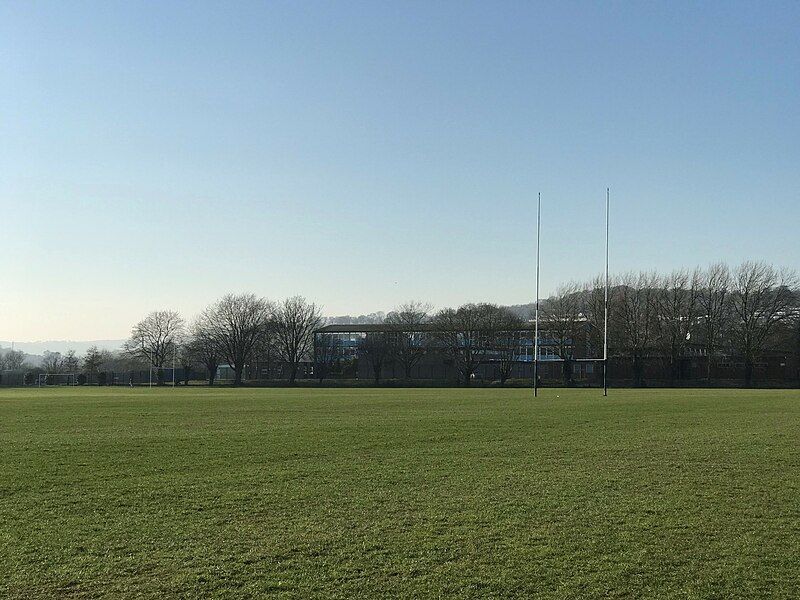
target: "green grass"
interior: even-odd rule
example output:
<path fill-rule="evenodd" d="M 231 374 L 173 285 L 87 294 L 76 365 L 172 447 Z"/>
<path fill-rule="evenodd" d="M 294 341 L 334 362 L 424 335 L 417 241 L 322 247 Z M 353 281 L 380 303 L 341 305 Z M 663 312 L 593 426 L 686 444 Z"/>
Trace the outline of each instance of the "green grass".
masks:
<path fill-rule="evenodd" d="M 0 598 L 188 597 L 393 598 L 799 598 L 800 587 L 800 393 L 796 391 L 617 391 L 604 400 L 597 390 L 546 391 L 535 401 L 528 390 L 515 390 L 113 389 L 0 390 Z"/>

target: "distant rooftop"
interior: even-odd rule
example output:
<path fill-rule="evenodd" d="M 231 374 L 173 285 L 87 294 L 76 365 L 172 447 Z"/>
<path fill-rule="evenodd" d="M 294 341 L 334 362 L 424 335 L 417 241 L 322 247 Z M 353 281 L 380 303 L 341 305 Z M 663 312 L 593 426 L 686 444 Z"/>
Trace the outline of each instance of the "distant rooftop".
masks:
<path fill-rule="evenodd" d="M 370 333 L 388 331 L 394 327 L 389 324 L 332 324 L 317 329 L 315 333 Z M 437 331 L 436 327 L 430 323 L 426 323 L 414 328 L 414 331 Z M 531 321 L 525 323 L 516 329 L 520 331 L 534 331 L 536 325 Z M 547 321 L 540 318 L 540 326 Z"/>

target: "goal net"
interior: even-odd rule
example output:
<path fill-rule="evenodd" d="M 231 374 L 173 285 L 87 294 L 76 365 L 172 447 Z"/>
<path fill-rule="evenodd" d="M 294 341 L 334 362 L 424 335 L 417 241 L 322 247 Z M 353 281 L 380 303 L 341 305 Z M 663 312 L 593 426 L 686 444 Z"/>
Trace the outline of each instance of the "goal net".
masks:
<path fill-rule="evenodd" d="M 73 373 L 39 373 L 37 380 L 37 384 L 39 387 L 48 386 L 71 386 L 78 385 L 77 378 L 77 374 Z"/>

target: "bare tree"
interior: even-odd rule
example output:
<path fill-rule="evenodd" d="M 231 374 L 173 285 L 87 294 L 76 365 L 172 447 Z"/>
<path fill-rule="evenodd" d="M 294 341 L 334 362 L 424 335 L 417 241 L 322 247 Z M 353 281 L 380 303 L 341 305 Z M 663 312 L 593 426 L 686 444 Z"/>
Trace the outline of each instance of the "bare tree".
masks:
<path fill-rule="evenodd" d="M 565 385 L 572 384 L 572 369 L 575 352 L 574 344 L 584 320 L 581 310 L 582 304 L 581 288 L 577 283 L 571 282 L 556 289 L 556 293 L 542 304 L 542 311 L 548 332 L 556 342 L 558 354 L 562 361 L 562 378 Z"/>
<path fill-rule="evenodd" d="M 710 382 L 712 378 L 713 370 L 730 315 L 730 290 L 731 280 L 730 271 L 727 265 L 723 263 L 715 263 L 708 267 L 702 275 L 698 297 L 699 312 L 702 321 L 703 343 L 707 357 L 706 370 L 706 378 Z"/>
<path fill-rule="evenodd" d="M 413 367 L 422 359 L 426 351 L 426 338 L 421 326 L 427 322 L 431 308 L 429 304 L 415 301 L 411 301 L 402 305 L 387 315 L 385 322 L 393 333 L 393 354 L 398 363 L 402 366 L 405 378 L 410 380 Z"/>
<path fill-rule="evenodd" d="M 667 363 L 669 379 L 672 383 L 681 376 L 680 366 L 697 319 L 700 282 L 700 271 L 677 270 L 659 279 L 658 288 L 654 296 L 655 302 L 655 339 Z"/>
<path fill-rule="evenodd" d="M 500 383 L 502 387 L 510 377 L 514 366 L 518 362 L 525 321 L 517 314 L 505 307 L 497 307 L 493 305 L 486 305 L 489 332 L 489 341 L 491 353 L 497 364 Z"/>
<path fill-rule="evenodd" d="M 492 328 L 491 320 L 497 307 L 489 304 L 467 304 L 455 309 L 449 308 L 439 311 L 434 317 L 435 335 L 446 353 L 452 357 L 462 381 L 465 385 L 469 386 L 476 370 L 485 360 L 491 346 Z"/>
<path fill-rule="evenodd" d="M 70 349 L 63 355 L 62 366 L 64 373 L 77 373 L 80 369 L 81 360 L 78 358 L 74 349 Z"/>
<path fill-rule="evenodd" d="M 251 294 L 228 294 L 203 312 L 200 319 L 215 341 L 221 358 L 227 362 L 234 371 L 234 385 L 241 385 L 246 363 L 252 359 L 254 350 L 267 334 L 273 309 L 271 302 Z"/>
<path fill-rule="evenodd" d="M 19 350 L 9 350 L 5 355 L 5 367 L 10 370 L 19 370 L 23 368 L 25 364 L 25 353 Z"/>
<path fill-rule="evenodd" d="M 309 303 L 306 299 L 300 296 L 295 296 L 287 299 L 278 305 L 274 313 L 274 323 L 275 346 L 280 358 L 289 365 L 289 380 L 291 384 L 295 384 L 300 362 L 304 359 L 313 355 L 314 332 L 320 325 L 321 321 L 319 308 L 313 303 Z"/>
<path fill-rule="evenodd" d="M 316 334 L 314 346 L 314 375 L 321 384 L 325 378 L 330 376 L 341 358 L 341 341 L 326 334 Z"/>
<path fill-rule="evenodd" d="M 731 306 L 735 319 L 732 325 L 732 339 L 736 348 L 744 361 L 745 369 L 745 384 L 749 386 L 752 382 L 755 362 L 762 354 L 778 324 L 793 317 L 795 308 L 795 296 L 793 288 L 797 286 L 798 280 L 795 272 L 787 269 L 778 270 L 764 262 L 752 262 L 748 261 L 736 268 L 733 278 L 733 292 L 731 296 Z"/>
<path fill-rule="evenodd" d="M 63 372 L 63 358 L 60 352 L 44 351 L 41 363 L 41 367 L 44 373 L 58 374 Z"/>
<path fill-rule="evenodd" d="M 253 350 L 253 356 L 258 359 L 258 365 L 266 375 L 268 380 L 273 372 L 272 368 L 275 363 L 280 366 L 280 376 L 283 376 L 285 363 L 277 350 L 277 340 L 274 323 L 275 322 L 271 321 L 264 330 L 264 334 L 257 342 Z M 313 346 L 308 356 L 309 360 L 313 360 Z"/>
<path fill-rule="evenodd" d="M 97 377 L 103 368 L 112 358 L 111 354 L 107 349 L 99 350 L 97 346 L 91 346 L 87 350 L 83 360 L 83 369 L 89 377 L 90 381 L 94 380 L 97 381 Z"/>
<path fill-rule="evenodd" d="M 177 349 L 176 360 L 176 365 L 181 371 L 181 378 L 178 382 L 182 381 L 184 386 L 188 386 L 192 375 L 200 363 L 192 345 L 193 339 L 184 339 L 179 345 Z"/>
<path fill-rule="evenodd" d="M 384 331 L 367 332 L 365 336 L 360 340 L 358 349 L 360 357 L 368 361 L 372 369 L 375 385 L 379 384 L 381 375 L 384 365 L 390 357 L 393 350 L 391 342 L 391 333 Z"/>
<path fill-rule="evenodd" d="M 172 360 L 176 353 L 184 331 L 184 321 L 176 311 L 162 310 L 152 312 L 133 327 L 130 338 L 125 344 L 125 351 L 130 357 L 144 361 L 149 366 L 157 369 L 157 381 L 160 386 L 164 383 L 164 374 L 163 370 L 168 360 Z"/>
<path fill-rule="evenodd" d="M 215 381 L 220 361 L 220 354 L 217 342 L 214 337 L 213 329 L 212 331 L 201 317 L 193 323 L 190 329 L 190 338 L 186 345 L 186 350 L 190 353 L 193 358 L 194 362 L 201 364 L 206 369 L 208 377 L 208 385 L 212 387 Z"/>
<path fill-rule="evenodd" d="M 606 305 L 605 298 L 605 278 L 602 274 L 584 285 L 581 295 L 581 314 L 586 320 L 589 346 L 588 350 L 591 356 L 598 357 L 602 356 L 604 348 L 605 314 Z M 613 327 L 609 327 L 609 343 L 611 344 L 614 332 Z M 611 301 L 613 295 L 611 288 L 609 293 Z M 610 287 L 615 285 L 614 281 L 609 283 Z"/>
<path fill-rule="evenodd" d="M 656 308 L 655 297 L 658 283 L 656 274 L 642 272 L 625 274 L 620 280 L 619 285 L 614 289 L 612 314 L 620 350 L 631 358 L 635 382 L 639 386 L 643 385 L 644 377 L 644 360 L 652 344 L 655 333 Z"/>

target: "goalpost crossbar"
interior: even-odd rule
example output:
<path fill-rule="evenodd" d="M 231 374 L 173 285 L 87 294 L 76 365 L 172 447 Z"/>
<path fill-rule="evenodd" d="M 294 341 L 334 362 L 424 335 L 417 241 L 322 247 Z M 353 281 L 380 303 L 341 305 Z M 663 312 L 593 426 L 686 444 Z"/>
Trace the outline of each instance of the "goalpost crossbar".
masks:
<path fill-rule="evenodd" d="M 169 382 L 174 388 L 176 385 L 176 366 L 166 367 L 159 367 L 151 366 L 149 369 L 149 377 L 148 386 L 152 388 L 155 378 L 155 382 L 158 383 L 158 373 L 162 372 L 166 373 L 169 372 Z M 167 382 L 166 377 L 162 382 Z"/>

